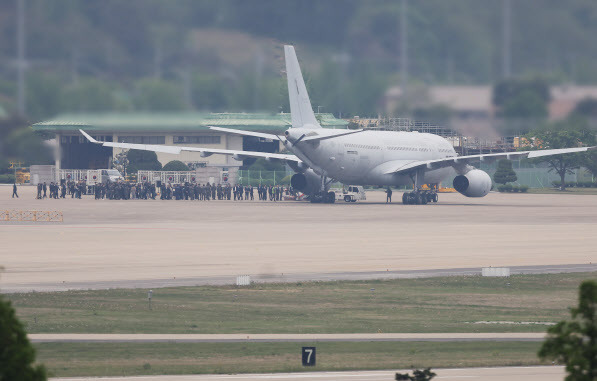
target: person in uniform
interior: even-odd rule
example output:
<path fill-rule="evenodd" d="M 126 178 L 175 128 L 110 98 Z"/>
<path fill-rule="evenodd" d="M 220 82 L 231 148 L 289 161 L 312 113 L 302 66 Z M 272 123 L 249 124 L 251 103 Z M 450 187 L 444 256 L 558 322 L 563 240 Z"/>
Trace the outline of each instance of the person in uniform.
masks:
<path fill-rule="evenodd" d="M 13 184 L 13 189 L 12 198 L 14 198 L 16 196 L 18 199 L 19 197 L 17 193 L 17 186 L 15 181 Z"/>
<path fill-rule="evenodd" d="M 386 199 L 386 203 L 391 203 L 392 193 L 392 191 L 390 187 L 388 187 L 385 193 L 386 193 L 387 197 Z"/>

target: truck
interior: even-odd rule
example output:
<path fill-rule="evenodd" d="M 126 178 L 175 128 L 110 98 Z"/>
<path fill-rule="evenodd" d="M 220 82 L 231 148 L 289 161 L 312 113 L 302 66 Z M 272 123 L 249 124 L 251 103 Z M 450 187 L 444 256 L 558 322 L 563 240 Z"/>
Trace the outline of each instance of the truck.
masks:
<path fill-rule="evenodd" d="M 366 196 L 364 188 L 362 186 L 348 185 L 341 188 L 331 189 L 329 190 L 334 192 L 336 196 L 336 201 L 355 202 L 359 200 L 366 200 Z"/>

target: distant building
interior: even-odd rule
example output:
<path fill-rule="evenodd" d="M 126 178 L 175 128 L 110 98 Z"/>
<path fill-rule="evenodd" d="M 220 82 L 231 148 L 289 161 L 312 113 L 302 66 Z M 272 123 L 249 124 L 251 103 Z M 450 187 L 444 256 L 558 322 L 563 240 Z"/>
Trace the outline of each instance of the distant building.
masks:
<path fill-rule="evenodd" d="M 32 125 L 34 130 L 55 133 L 58 147 L 55 164 L 57 169 L 87 169 L 110 168 L 114 158 L 122 149 L 105 147 L 90 143 L 78 132 L 82 128 L 97 140 L 104 141 L 150 144 L 179 145 L 250 151 L 279 152 L 281 142 L 209 130 L 208 126 L 213 126 L 277 134 L 281 134 L 291 126 L 290 114 L 177 112 L 163 113 L 111 113 L 67 114 L 57 116 L 51 120 Z M 172 160 L 179 160 L 195 167 L 211 166 L 230 167 L 240 167 L 244 162 L 237 161 L 228 155 L 214 155 L 203 158 L 199 152 L 184 152 L 179 155 L 163 153 L 157 153 L 158 159 L 163 165 Z M 322 126 L 326 128 L 346 128 L 348 123 L 327 113 L 317 115 Z"/>
<path fill-rule="evenodd" d="M 494 126 L 496 109 L 492 101 L 493 87 L 489 85 L 473 86 L 455 86 L 431 86 L 424 89 L 423 94 L 419 92 L 418 97 L 414 100 L 416 107 L 447 106 L 453 113 L 450 123 L 453 128 L 468 136 L 483 135 L 487 136 L 496 135 Z M 551 101 L 548 107 L 549 120 L 559 120 L 565 118 L 582 99 L 590 98 L 597 99 L 597 86 L 562 85 L 550 87 Z M 400 86 L 396 86 L 387 90 L 384 97 L 384 110 L 387 115 L 394 115 L 401 101 L 402 93 Z"/>

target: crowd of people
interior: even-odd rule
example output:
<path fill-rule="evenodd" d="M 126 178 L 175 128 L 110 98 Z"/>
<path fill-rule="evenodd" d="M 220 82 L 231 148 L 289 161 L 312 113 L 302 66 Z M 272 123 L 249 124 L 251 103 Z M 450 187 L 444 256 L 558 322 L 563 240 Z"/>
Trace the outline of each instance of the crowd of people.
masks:
<path fill-rule="evenodd" d="M 37 183 L 37 199 L 52 198 L 56 199 L 61 198 L 66 198 L 67 194 L 72 198 L 81 198 L 81 195 L 86 193 L 87 188 L 85 182 L 80 182 L 69 181 L 65 182 L 57 183 L 51 182 L 48 187 L 47 183 Z"/>
<path fill-rule="evenodd" d="M 37 188 L 37 199 L 52 198 L 56 199 L 70 197 L 80 199 L 83 194 L 93 194 L 96 199 L 123 200 L 135 199 L 188 200 L 232 200 L 236 201 L 257 199 L 263 201 L 281 201 L 286 196 L 295 196 L 294 190 L 290 187 L 266 185 L 252 186 L 234 185 L 186 183 L 182 184 L 139 182 L 141 183 L 115 182 L 99 183 L 89 188 L 85 182 L 63 181 L 59 183 L 50 182 L 49 186 L 45 183 L 38 183 Z"/>

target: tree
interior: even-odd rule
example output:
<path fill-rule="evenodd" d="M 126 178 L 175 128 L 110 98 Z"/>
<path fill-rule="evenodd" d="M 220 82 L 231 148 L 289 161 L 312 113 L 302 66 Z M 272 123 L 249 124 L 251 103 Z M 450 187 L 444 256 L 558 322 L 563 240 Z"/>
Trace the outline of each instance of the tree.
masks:
<path fill-rule="evenodd" d="M 573 111 L 574 114 L 580 115 L 584 116 L 588 118 L 597 118 L 597 99 L 589 98 L 585 98 L 576 105 Z"/>
<path fill-rule="evenodd" d="M 422 370 L 413 370 L 413 374 L 412 376 L 407 373 L 404 374 L 398 373 L 395 374 L 395 381 L 429 381 L 435 377 L 437 373 L 431 372 L 430 368 Z"/>
<path fill-rule="evenodd" d="M 35 351 L 28 339 L 24 328 L 21 322 L 17 319 L 14 309 L 9 301 L 4 300 L 0 294 L 0 381 L 22 380 L 23 381 L 39 381 L 47 379 L 45 368 L 41 365 L 33 365 L 35 360 Z"/>
<path fill-rule="evenodd" d="M 187 165 L 182 162 L 178 160 L 174 160 L 169 162 L 161 169 L 164 171 L 190 171 L 190 169 Z"/>
<path fill-rule="evenodd" d="M 505 184 L 511 182 L 516 182 L 517 178 L 516 172 L 512 168 L 512 161 L 505 159 L 503 159 L 498 161 L 497 169 L 494 175 L 494 181 L 499 184 Z"/>
<path fill-rule="evenodd" d="M 527 141 L 534 142 L 533 146 L 524 147 L 523 149 L 554 149 L 578 147 L 584 145 L 592 145 L 595 140 L 594 134 L 586 128 L 586 123 L 579 119 L 574 118 L 570 118 L 562 122 L 548 124 L 543 127 L 531 132 L 527 136 Z M 584 155 L 579 153 L 569 154 L 539 157 L 541 158 L 531 159 L 532 163 L 547 163 L 551 171 L 555 171 L 560 177 L 561 181 L 560 190 L 565 190 L 565 178 L 566 174 L 573 174 L 575 169 L 578 169 L 582 163 Z"/>
<path fill-rule="evenodd" d="M 107 111 L 115 109 L 115 102 L 112 90 L 109 84 L 98 79 L 83 79 L 79 83 L 65 87 L 63 90 L 62 102 L 63 110 L 68 111 L 75 111 L 79 112 L 88 111 Z"/>
<path fill-rule="evenodd" d="M 562 321 L 548 330 L 548 336 L 538 352 L 539 357 L 543 359 L 549 358 L 566 364 L 566 370 L 568 374 L 565 381 L 593 381 L 597 379 L 597 281 L 585 281 L 580 286 L 578 307 L 571 309 L 572 321 Z"/>
<path fill-rule="evenodd" d="M 540 79 L 509 79 L 498 83 L 494 86 L 493 93 L 493 104 L 497 107 L 499 116 L 508 119 L 517 119 L 522 121 L 531 120 L 544 119 L 548 114 L 548 103 L 550 100 L 550 93 L 548 83 Z M 518 128 L 526 127 L 522 125 Z M 528 127 L 524 129 L 528 132 Z"/>
<path fill-rule="evenodd" d="M 34 131 L 29 127 L 23 127 L 12 131 L 6 138 L 0 141 L 1 149 L 4 156 L 10 159 L 15 159 L 23 161 L 25 165 L 38 164 L 51 164 L 53 161 L 53 155 L 50 147 L 44 143 L 43 137 L 38 133 Z"/>
<path fill-rule="evenodd" d="M 177 84 L 163 80 L 157 79 L 143 79 L 138 82 L 136 86 L 137 93 L 134 101 L 137 108 L 141 110 L 156 111 L 173 111 L 182 110 L 186 107 L 183 97 L 183 91 Z"/>
<path fill-rule="evenodd" d="M 135 150 L 131 149 L 127 154 L 127 158 L 129 162 L 127 169 L 127 173 L 136 173 L 140 170 L 161 170 L 163 165 L 158 161 L 156 152 L 148 151 Z"/>
<path fill-rule="evenodd" d="M 586 168 L 593 176 L 593 177 L 597 177 L 597 153 L 594 151 L 585 154 L 582 161 L 582 166 Z"/>

